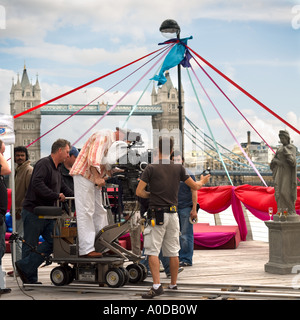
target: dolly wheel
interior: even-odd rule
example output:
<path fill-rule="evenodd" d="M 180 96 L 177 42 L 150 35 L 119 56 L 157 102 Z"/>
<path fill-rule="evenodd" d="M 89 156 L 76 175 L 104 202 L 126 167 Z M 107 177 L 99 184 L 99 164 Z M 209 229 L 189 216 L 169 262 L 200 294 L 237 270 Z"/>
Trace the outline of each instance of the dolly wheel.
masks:
<path fill-rule="evenodd" d="M 126 267 L 127 271 L 128 269 L 129 275 L 129 282 L 132 283 L 137 283 L 143 280 L 143 271 L 140 265 L 136 264 L 131 264 Z"/>
<path fill-rule="evenodd" d="M 50 278 L 53 284 L 57 286 L 62 286 L 68 283 L 69 281 L 69 275 L 67 269 L 61 266 L 60 266 L 53 269 L 50 274 Z"/>
<path fill-rule="evenodd" d="M 75 278 L 75 271 L 72 267 L 68 266 L 65 267 L 68 274 L 68 282 L 65 284 L 70 284 Z"/>
<path fill-rule="evenodd" d="M 124 276 L 124 284 L 123 282 L 122 286 L 126 285 L 129 281 L 129 274 L 128 270 L 127 270 L 123 267 L 119 267 L 119 269 L 123 272 Z"/>
<path fill-rule="evenodd" d="M 123 272 L 118 268 L 112 268 L 108 270 L 105 275 L 105 280 L 106 284 L 110 287 L 115 288 L 119 287 L 123 285 L 125 280 L 125 276 Z"/>
<path fill-rule="evenodd" d="M 143 274 L 141 281 L 145 280 L 147 277 L 147 268 L 144 264 L 140 263 L 137 264 L 141 267 Z"/>

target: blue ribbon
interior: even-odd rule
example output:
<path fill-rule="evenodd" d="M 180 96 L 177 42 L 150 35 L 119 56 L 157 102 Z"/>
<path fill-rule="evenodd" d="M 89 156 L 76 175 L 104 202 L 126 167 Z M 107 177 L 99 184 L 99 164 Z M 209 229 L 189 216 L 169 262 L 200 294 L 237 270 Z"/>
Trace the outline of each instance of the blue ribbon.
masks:
<path fill-rule="evenodd" d="M 184 67 L 188 68 L 191 66 L 189 62 L 191 55 L 187 48 L 186 49 L 187 42 L 188 40 L 194 38 L 192 36 L 183 39 L 179 39 L 179 42 L 175 44 L 166 57 L 164 61 L 160 70 L 159 74 L 149 80 L 153 80 L 158 81 L 158 86 L 160 86 L 164 84 L 167 80 L 165 76 L 164 75 L 165 71 L 166 71 L 180 64 Z M 174 38 L 176 39 L 171 39 L 159 44 L 160 45 L 174 43 L 178 41 L 178 39 Z"/>

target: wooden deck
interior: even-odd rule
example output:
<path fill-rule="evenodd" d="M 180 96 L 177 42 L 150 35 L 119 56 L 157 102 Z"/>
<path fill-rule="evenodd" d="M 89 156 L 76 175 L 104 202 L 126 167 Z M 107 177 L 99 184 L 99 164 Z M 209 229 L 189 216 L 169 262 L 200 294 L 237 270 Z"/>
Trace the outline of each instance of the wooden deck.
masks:
<path fill-rule="evenodd" d="M 269 258 L 269 247 L 268 243 L 259 241 L 246 241 L 240 243 L 239 247 L 235 249 L 203 250 L 194 250 L 194 266 L 188 267 L 178 275 L 178 282 L 195 283 L 209 283 L 213 284 L 217 283 L 259 285 L 257 284 L 292 286 L 295 278 L 295 274 L 281 275 L 269 274 L 264 271 L 264 264 L 268 262 Z M 49 289 L 35 289 L 30 291 L 26 291 L 31 297 L 25 295 L 19 288 L 15 279 L 7 276 L 6 281 L 7 287 L 12 288 L 12 292 L 9 294 L 1 295 L 1 300 L 30 300 L 33 298 L 36 300 L 136 300 L 142 298 L 134 294 L 106 294 L 92 293 L 82 294 L 78 292 L 67 292 Z M 39 269 L 39 280 L 44 284 L 50 284 L 50 272 L 54 268 L 55 264 Z M 6 253 L 2 260 L 3 268 L 6 272 L 12 270 L 11 255 Z M 164 273 L 161 273 L 161 281 L 166 282 L 168 281 Z M 154 298 L 163 300 L 163 296 Z M 151 281 L 152 277 L 145 280 Z M 18 283 L 22 284 L 20 279 Z M 180 299 L 185 299 L 185 296 Z"/>

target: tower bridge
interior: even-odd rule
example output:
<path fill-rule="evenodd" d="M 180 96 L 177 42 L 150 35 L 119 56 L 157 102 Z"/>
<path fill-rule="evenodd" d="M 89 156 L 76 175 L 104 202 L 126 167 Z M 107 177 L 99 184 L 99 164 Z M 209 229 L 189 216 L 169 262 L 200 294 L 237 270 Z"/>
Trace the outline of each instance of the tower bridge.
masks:
<path fill-rule="evenodd" d="M 103 104 L 97 104 L 85 106 L 84 104 L 51 104 L 44 106 L 41 110 L 41 115 L 71 115 L 78 111 L 82 109 L 78 115 L 86 115 L 90 116 L 93 115 L 97 116 L 105 114 L 112 106 L 112 105 L 101 103 Z M 139 105 L 135 106 L 131 105 L 118 105 L 111 111 L 110 111 L 109 115 L 114 116 L 127 116 L 132 112 L 132 116 L 151 116 L 164 113 L 161 105 Z"/>
<path fill-rule="evenodd" d="M 159 131 L 167 129 L 170 132 L 179 128 L 178 119 L 178 91 L 173 85 L 168 71 L 166 74 L 167 82 L 161 87 L 156 89 L 154 85 L 151 94 L 151 105 L 117 105 L 114 109 L 109 112 L 109 116 L 127 116 L 130 114 L 134 116 L 151 116 L 153 131 Z M 83 104 L 49 104 L 39 109 L 37 109 L 21 117 L 15 119 L 16 145 L 21 145 L 26 146 L 37 139 L 41 136 L 40 125 L 42 116 L 67 115 L 71 115 L 80 110 L 77 115 L 84 116 L 97 116 L 104 115 L 113 105 L 103 102 L 86 106 Z M 34 85 L 30 82 L 25 65 L 20 82 L 19 75 L 16 83 L 13 81 L 10 93 L 10 98 L 11 114 L 14 115 L 38 105 L 41 103 L 41 90 L 38 79 Z M 237 184 L 247 183 L 252 184 L 248 180 L 255 180 L 259 183 L 255 172 L 241 167 L 237 167 L 230 170 L 229 174 Z M 212 184 L 228 184 L 228 179 L 225 172 L 221 167 L 217 167 L 212 163 L 206 162 L 206 164 L 212 168 Z M 40 157 L 41 152 L 40 147 L 40 140 L 28 148 L 30 157 L 32 163 L 36 162 Z M 264 168 L 261 173 L 267 180 L 272 181 L 272 174 L 270 170 Z M 182 88 L 182 108 L 183 124 L 185 119 L 184 110 L 184 92 Z M 175 140 L 175 148 L 180 145 L 178 140 L 177 145 Z M 231 162 L 234 157 L 229 156 Z"/>
<path fill-rule="evenodd" d="M 154 85 L 151 94 L 151 105 L 117 105 L 114 109 L 109 112 L 109 116 L 125 116 L 129 115 L 138 116 L 151 116 L 152 122 L 152 127 L 156 132 L 165 129 L 170 132 L 179 128 L 178 117 L 178 90 L 173 85 L 168 71 L 166 74 L 167 82 L 161 87 L 156 89 Z M 103 115 L 113 106 L 106 103 L 100 103 L 86 106 L 83 104 L 75 104 L 49 104 L 15 119 L 15 145 L 21 145 L 26 146 L 38 139 L 41 135 L 41 116 L 65 115 L 69 116 L 82 109 L 77 116 L 82 116 L 86 115 L 99 116 Z M 37 105 L 41 104 L 41 89 L 37 78 L 35 84 L 32 84 L 28 76 L 26 66 L 24 66 L 21 82 L 18 75 L 16 84 L 13 79 L 13 81 L 10 93 L 10 103 L 11 115 L 16 115 Z M 40 139 L 28 148 L 30 158 L 33 163 L 40 159 L 41 152 L 40 147 Z M 180 139 L 175 137 L 175 147 L 178 148 Z M 183 108 L 182 111 L 184 121 L 184 103 L 182 103 Z M 182 89 L 181 93 L 183 102 L 184 93 Z M 152 139 L 157 140 L 156 136 Z"/>

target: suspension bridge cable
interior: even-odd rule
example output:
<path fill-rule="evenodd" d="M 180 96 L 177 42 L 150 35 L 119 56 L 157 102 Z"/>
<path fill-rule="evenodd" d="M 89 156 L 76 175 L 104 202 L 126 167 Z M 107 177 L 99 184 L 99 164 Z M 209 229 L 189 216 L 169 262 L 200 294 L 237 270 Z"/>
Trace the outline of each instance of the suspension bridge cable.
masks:
<path fill-rule="evenodd" d="M 201 133 L 203 133 L 203 141 L 207 143 L 209 148 L 212 150 L 216 151 L 212 144 L 207 141 L 207 139 L 212 140 L 213 140 L 212 138 L 196 126 L 189 118 L 185 116 L 185 118 L 187 121 L 195 131 L 200 130 Z M 247 160 L 243 155 L 235 153 L 224 146 L 217 142 L 218 145 L 226 151 L 235 156 L 239 158 L 241 158 L 247 161 Z M 228 158 L 232 160 L 231 161 L 236 162 L 241 165 L 246 166 L 249 168 L 252 167 L 247 164 L 239 161 L 237 160 L 233 160 L 232 158 Z M 262 167 L 269 168 L 269 166 L 268 165 L 253 161 L 253 163 L 257 165 Z M 222 155 L 226 157 L 226 156 L 223 152 Z"/>

